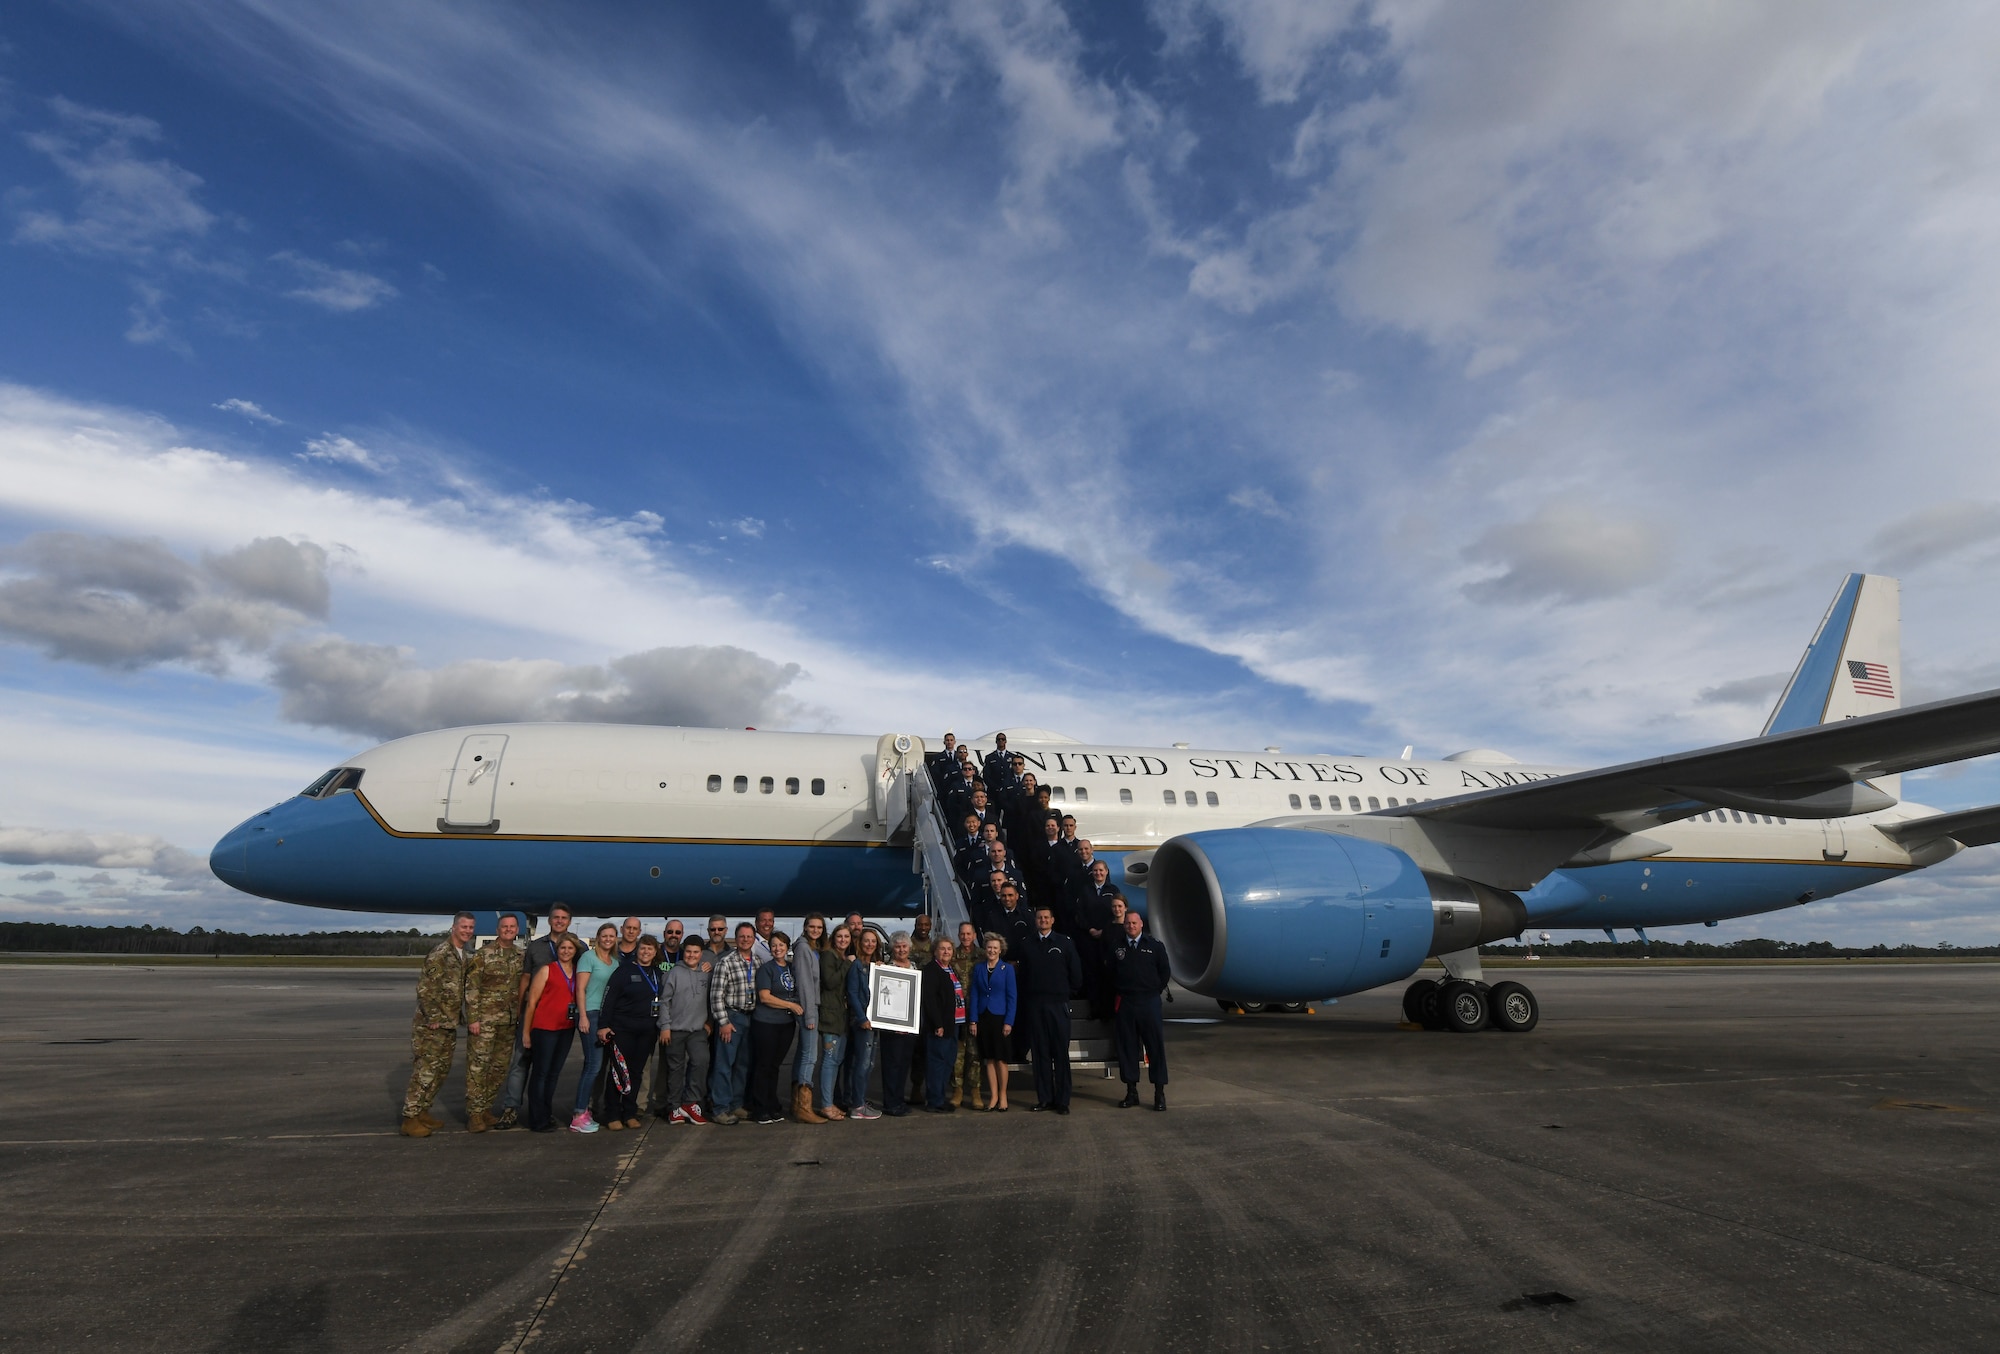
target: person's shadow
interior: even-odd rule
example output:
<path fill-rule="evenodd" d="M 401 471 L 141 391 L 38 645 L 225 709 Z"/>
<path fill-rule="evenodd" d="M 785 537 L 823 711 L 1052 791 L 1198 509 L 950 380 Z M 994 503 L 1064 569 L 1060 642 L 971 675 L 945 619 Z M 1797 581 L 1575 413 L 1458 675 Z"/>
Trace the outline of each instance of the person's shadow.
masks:
<path fill-rule="evenodd" d="M 216 1351 L 258 1351 L 263 1354 L 304 1354 L 333 1348 L 326 1331 L 329 1303 L 327 1286 L 324 1282 L 308 1285 L 278 1285 L 250 1297 L 236 1309 L 227 1328 L 211 1348 Z"/>

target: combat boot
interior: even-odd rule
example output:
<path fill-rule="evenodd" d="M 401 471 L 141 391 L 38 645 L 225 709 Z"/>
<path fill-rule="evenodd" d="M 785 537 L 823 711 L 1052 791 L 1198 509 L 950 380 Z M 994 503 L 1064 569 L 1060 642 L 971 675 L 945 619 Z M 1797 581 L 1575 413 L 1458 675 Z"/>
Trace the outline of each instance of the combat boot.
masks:
<path fill-rule="evenodd" d="M 445 1121 L 431 1114 L 430 1110 L 426 1108 L 417 1117 L 424 1121 L 425 1125 L 434 1131 L 445 1127 Z"/>
<path fill-rule="evenodd" d="M 426 1138 L 432 1135 L 432 1129 L 424 1123 L 421 1116 L 402 1118 L 400 1131 L 403 1136 L 414 1138 Z"/>
<path fill-rule="evenodd" d="M 484 1110 L 470 1112 L 468 1117 L 467 1130 L 473 1133 L 486 1132 L 492 1125 L 493 1121 L 490 1115 Z"/>
<path fill-rule="evenodd" d="M 518 1111 L 512 1108 L 507 1108 L 496 1118 L 491 1118 L 490 1127 L 497 1131 L 511 1130 L 518 1127 Z"/>
<path fill-rule="evenodd" d="M 1140 1103 L 1136 1082 L 1126 1082 L 1126 1094 L 1117 1107 L 1121 1108 L 1137 1107 Z"/>
<path fill-rule="evenodd" d="M 1164 1086 L 1156 1086 L 1154 1100 L 1153 1109 L 1157 1111 L 1165 1111 L 1167 1108 L 1164 1090 Z"/>
<path fill-rule="evenodd" d="M 794 1116 L 799 1122 L 811 1124 L 822 1124 L 829 1121 L 814 1111 L 812 1100 L 812 1092 L 810 1086 L 802 1085 L 795 1086 L 793 1109 Z"/>

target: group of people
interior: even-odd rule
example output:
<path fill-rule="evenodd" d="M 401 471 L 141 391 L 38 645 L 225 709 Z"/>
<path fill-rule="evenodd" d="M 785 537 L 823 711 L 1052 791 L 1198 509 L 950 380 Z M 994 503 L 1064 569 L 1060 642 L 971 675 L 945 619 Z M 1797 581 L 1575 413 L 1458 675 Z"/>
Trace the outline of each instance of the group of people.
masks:
<path fill-rule="evenodd" d="M 1160 1000 L 1171 978 L 1165 951 L 1108 877 L 1108 869 L 1001 737 L 982 765 L 949 734 L 928 768 L 941 798 L 963 828 L 955 856 L 972 919 L 937 937 L 928 914 L 886 938 L 856 912 L 837 922 L 809 913 L 795 938 L 777 929 L 771 910 L 733 927 L 719 914 L 697 936 L 672 919 L 656 937 L 635 917 L 602 925 L 588 943 L 572 931 L 570 909 L 553 906 L 547 935 L 522 942 L 516 916 L 501 915 L 495 940 L 473 952 L 475 918 L 464 912 L 424 963 L 413 1028 L 413 1069 L 402 1107 L 402 1133 L 424 1138 L 444 1124 L 429 1111 L 450 1067 L 459 1028 L 467 1033 L 466 1102 L 469 1129 L 591 1132 L 642 1128 L 646 1112 L 673 1124 L 825 1122 L 970 1108 L 1006 1112 L 1010 1063 L 1025 1053 L 1034 1070 L 1035 1111 L 1070 1112 L 1070 1001 L 1081 994 L 1099 1019 L 1114 1017 L 1125 1107 L 1136 1106 L 1142 1054 L 1161 1111 L 1167 1076 Z M 877 1027 L 870 1011 L 875 966 L 920 970 L 917 1032 Z M 571 1100 L 557 1102 L 562 1072 L 579 1046 L 582 1064 Z M 871 1079 L 880 1072 L 881 1109 L 870 1104 Z M 789 1093 L 778 1085 L 790 1059 Z"/>

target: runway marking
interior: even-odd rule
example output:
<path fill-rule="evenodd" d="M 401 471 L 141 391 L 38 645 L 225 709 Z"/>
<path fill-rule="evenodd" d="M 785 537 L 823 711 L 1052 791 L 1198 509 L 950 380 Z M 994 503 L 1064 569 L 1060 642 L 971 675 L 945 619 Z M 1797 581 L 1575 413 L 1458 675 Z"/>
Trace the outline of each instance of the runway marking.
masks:
<path fill-rule="evenodd" d="M 1854 1075 L 1848 1072 L 1804 1074 L 1749 1078 L 1704 1078 L 1654 1081 L 1637 1083 L 1587 1084 L 1519 1088 L 1507 1090 L 1454 1091 L 1425 1094 L 1384 1094 L 1337 1096 L 1324 1103 L 1330 1106 L 1375 1101 L 1402 1103 L 1434 1100 L 1526 1096 L 1531 1095 L 1593 1093 L 1653 1089 L 1746 1085 L 1814 1080 L 1838 1080 Z M 1887 1078 L 1908 1075 L 1902 1072 L 1885 1072 L 1877 1074 Z"/>

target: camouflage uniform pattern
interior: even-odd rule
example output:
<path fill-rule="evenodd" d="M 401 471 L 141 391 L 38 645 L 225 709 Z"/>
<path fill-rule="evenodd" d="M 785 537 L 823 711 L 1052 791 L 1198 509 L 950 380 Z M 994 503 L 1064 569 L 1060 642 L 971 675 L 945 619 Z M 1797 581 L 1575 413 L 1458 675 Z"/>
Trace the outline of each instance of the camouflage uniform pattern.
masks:
<path fill-rule="evenodd" d="M 466 960 L 448 938 L 428 953 L 418 985 L 416 1009 L 413 1019 L 413 1069 L 403 1102 L 402 1115 L 406 1119 L 420 1115 L 430 1108 L 449 1071 L 464 1002 Z"/>
<path fill-rule="evenodd" d="M 983 1064 L 979 1059 L 975 1025 L 968 1025 L 965 1039 L 961 1041 L 953 1066 L 949 1092 L 956 1104 L 963 1100 L 978 1103 L 983 1095 Z M 971 975 L 977 959 L 955 957 L 952 967 L 959 978 L 966 996 L 970 1015 Z"/>
<path fill-rule="evenodd" d="M 467 1114 L 491 1110 L 503 1086 L 518 1031 L 518 1000 L 525 959 L 518 947 L 494 941 L 479 951 L 466 965 L 465 1002 L 467 1023 L 480 1022 L 483 1033 L 467 1035 Z"/>

